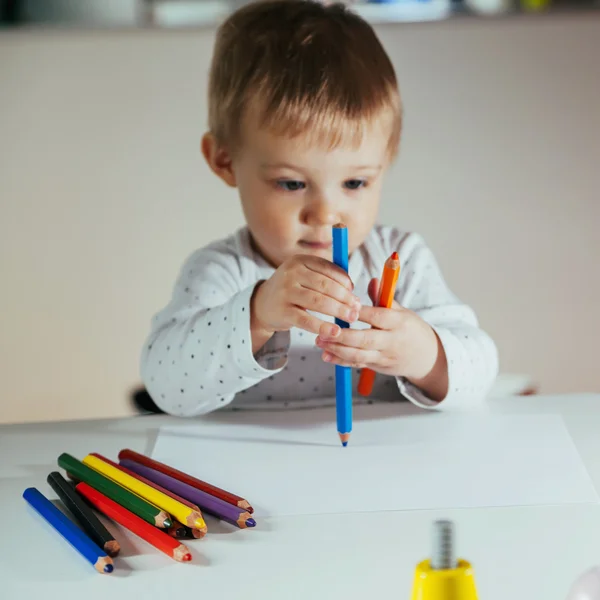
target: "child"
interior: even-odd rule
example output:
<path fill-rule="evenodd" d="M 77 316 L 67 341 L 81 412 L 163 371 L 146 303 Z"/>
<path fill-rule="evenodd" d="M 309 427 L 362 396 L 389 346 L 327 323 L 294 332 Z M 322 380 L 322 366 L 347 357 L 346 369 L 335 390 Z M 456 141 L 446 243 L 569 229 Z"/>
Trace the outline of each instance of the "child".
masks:
<path fill-rule="evenodd" d="M 240 408 L 302 408 L 332 402 L 335 394 L 334 364 L 353 366 L 357 383 L 358 368 L 369 367 L 378 373 L 371 399 L 388 400 L 407 398 L 421 407 L 470 408 L 484 397 L 498 373 L 495 343 L 478 327 L 474 313 L 450 292 L 428 247 L 420 236 L 376 224 L 383 177 L 397 151 L 401 128 L 401 102 L 393 67 L 370 25 L 341 5 L 326 6 L 306 0 L 273 0 L 244 6 L 219 28 L 210 75 L 209 94 L 209 131 L 202 140 L 202 152 L 210 168 L 228 185 L 237 188 L 248 227 L 193 253 L 182 268 L 170 302 L 154 319 L 142 356 L 142 377 L 150 395 L 161 410 L 176 415 L 195 416 L 227 406 Z M 394 307 L 390 309 L 372 307 L 384 261 L 396 250 L 402 263 Z M 349 275 L 332 264 L 332 226 L 340 221 L 347 225 L 350 250 Z M 334 323 L 334 316 L 350 322 L 352 328 L 342 330 Z"/>

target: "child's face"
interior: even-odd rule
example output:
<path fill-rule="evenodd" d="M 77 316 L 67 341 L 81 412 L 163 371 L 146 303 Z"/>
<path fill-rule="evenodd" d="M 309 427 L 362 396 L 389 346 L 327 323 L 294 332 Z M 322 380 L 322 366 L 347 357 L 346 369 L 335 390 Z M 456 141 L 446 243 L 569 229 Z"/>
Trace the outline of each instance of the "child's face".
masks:
<path fill-rule="evenodd" d="M 231 161 L 232 184 L 238 187 L 245 217 L 254 242 L 265 258 L 275 267 L 294 255 L 309 254 L 331 259 L 332 251 L 332 225 L 341 222 L 347 225 L 350 253 L 363 243 L 377 218 L 383 176 L 388 166 L 388 146 L 389 134 L 376 124 L 365 131 L 362 142 L 358 147 L 344 146 L 331 150 L 308 145 L 301 137 L 290 139 L 261 130 L 253 123 L 248 123 L 243 131 L 243 144 Z"/>

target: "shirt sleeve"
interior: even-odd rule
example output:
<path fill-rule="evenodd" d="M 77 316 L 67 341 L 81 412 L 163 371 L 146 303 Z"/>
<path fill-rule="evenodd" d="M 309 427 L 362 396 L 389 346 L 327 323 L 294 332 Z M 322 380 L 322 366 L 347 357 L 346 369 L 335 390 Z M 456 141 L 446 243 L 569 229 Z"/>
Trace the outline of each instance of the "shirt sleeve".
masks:
<path fill-rule="evenodd" d="M 446 284 L 434 255 L 421 237 L 411 233 L 395 249 L 400 253 L 401 271 L 396 299 L 401 305 L 413 311 L 431 326 L 438 335 L 447 358 L 449 386 L 447 396 L 440 402 L 431 399 L 420 389 L 404 378 L 398 378 L 399 387 L 404 396 L 420 407 L 444 410 L 464 410 L 478 404 L 485 398 L 495 381 L 498 371 L 498 354 L 495 344 L 489 335 L 480 328 L 474 311 L 455 296 Z"/>
<path fill-rule="evenodd" d="M 141 373 L 144 384 L 157 406 L 167 413 L 179 416 L 195 416 L 213 411 L 230 403 L 237 392 L 248 388 L 282 369 L 286 365 L 290 341 L 288 332 L 282 332 L 273 336 L 257 354 L 253 355 L 250 328 L 250 302 L 257 282 L 246 274 L 238 256 L 210 248 L 195 253 L 184 265 L 175 285 L 170 303 L 154 317 L 150 333 L 143 348 L 141 358 Z"/>

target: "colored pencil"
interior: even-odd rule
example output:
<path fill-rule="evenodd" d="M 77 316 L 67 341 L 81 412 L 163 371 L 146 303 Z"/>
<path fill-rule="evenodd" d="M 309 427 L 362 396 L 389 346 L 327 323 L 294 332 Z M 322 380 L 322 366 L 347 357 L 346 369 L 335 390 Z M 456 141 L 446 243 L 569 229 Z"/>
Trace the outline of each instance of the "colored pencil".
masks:
<path fill-rule="evenodd" d="M 165 511 L 119 485 L 76 459 L 67 453 L 63 453 L 58 459 L 59 466 L 64 469 L 71 478 L 87 483 L 121 505 L 155 526 L 161 528 L 171 527 L 172 523 L 169 516 Z"/>
<path fill-rule="evenodd" d="M 85 483 L 79 483 L 76 487 L 77 492 L 87 499 L 97 510 L 143 539 L 174 559 L 181 562 L 189 562 L 192 558 L 191 553 L 187 547 L 168 535 L 164 531 L 154 527 L 136 515 Z"/>
<path fill-rule="evenodd" d="M 180 471 L 174 468 L 154 460 L 148 457 L 128 449 L 124 449 L 119 452 L 119 460 L 128 459 L 149 467 L 168 475 L 202 491 L 249 512 L 253 514 L 254 510 L 247 500 L 236 495 Z"/>
<path fill-rule="evenodd" d="M 201 509 L 188 500 L 157 484 L 129 469 L 112 461 L 104 456 L 97 453 L 91 453 L 90 455 L 96 457 L 114 467 L 133 477 L 146 484 L 189 507 L 192 510 L 201 513 Z M 206 526 L 198 531 L 203 534 L 207 534 L 207 528 Z M 170 529 L 178 523 L 176 520 L 173 520 L 173 525 Z"/>
<path fill-rule="evenodd" d="M 352 428 L 352 376 L 350 367 L 335 365 L 336 401 L 336 416 L 338 433 L 343 446 L 347 446 Z M 333 262 L 348 273 L 348 233 L 347 228 L 343 223 L 339 223 L 333 226 Z M 335 320 L 336 324 L 342 328 L 349 328 L 349 323 L 337 318 Z"/>
<path fill-rule="evenodd" d="M 378 296 L 376 304 L 377 307 L 391 308 L 393 303 L 398 278 L 400 271 L 400 260 L 397 252 L 394 252 L 385 262 L 378 292 Z M 371 394 L 376 375 L 375 371 L 368 368 L 362 368 L 357 389 L 360 395 L 367 396 Z"/>
<path fill-rule="evenodd" d="M 186 534 L 186 526 L 185 526 L 177 521 L 175 521 L 171 527 L 166 530 L 166 533 L 173 538 L 179 539 L 183 539 Z"/>
<path fill-rule="evenodd" d="M 26 489 L 23 494 L 23 498 L 66 540 L 100 573 L 111 573 L 114 569 L 112 559 L 72 521 L 67 517 L 49 500 L 36 488 L 32 487 Z"/>
<path fill-rule="evenodd" d="M 121 470 L 131 476 L 136 478 L 150 486 L 162 492 L 192 509 L 201 512 L 200 508 L 188 500 L 179 496 L 171 491 L 166 489 L 144 477 L 127 468 L 121 464 L 119 464 L 97 453 L 91 453 L 91 456 L 94 456 Z"/>
<path fill-rule="evenodd" d="M 90 538 L 110 556 L 113 557 L 117 556 L 120 550 L 119 544 L 103 525 L 91 509 L 76 492 L 74 488 L 60 473 L 55 471 L 48 475 L 47 481 L 76 520 L 83 528 Z"/>
<path fill-rule="evenodd" d="M 175 521 L 171 528 L 166 530 L 167 534 L 176 539 L 201 539 L 206 535 L 206 531 L 191 528 L 186 526 L 182 524 L 177 521 Z"/>
<path fill-rule="evenodd" d="M 84 464 L 104 475 L 143 498 L 166 511 L 176 519 L 187 526 L 201 529 L 206 526 L 202 515 L 198 512 L 179 502 L 174 499 L 103 461 L 95 456 L 89 455 L 83 459 Z"/>
<path fill-rule="evenodd" d="M 243 510 L 177 479 L 159 471 L 127 459 L 122 459 L 121 465 L 134 472 L 185 498 L 198 506 L 205 512 L 241 528 L 253 527 L 257 524 L 248 511 Z"/>

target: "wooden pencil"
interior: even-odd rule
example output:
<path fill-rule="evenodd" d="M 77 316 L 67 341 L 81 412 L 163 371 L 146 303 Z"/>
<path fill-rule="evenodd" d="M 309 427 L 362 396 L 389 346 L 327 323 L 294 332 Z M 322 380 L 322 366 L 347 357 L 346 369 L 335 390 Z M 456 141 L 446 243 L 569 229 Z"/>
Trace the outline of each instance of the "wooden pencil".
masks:
<path fill-rule="evenodd" d="M 157 484 L 127 468 L 114 462 L 100 454 L 96 453 L 89 454 L 101 460 L 146 484 L 176 500 L 187 506 L 191 509 L 201 514 L 201 509 L 188 500 Z M 207 527 L 205 526 L 198 530 L 202 535 L 197 536 L 202 538 L 207 532 Z M 169 530 L 176 526 L 179 523 L 173 519 L 173 524 Z M 180 522 L 179 525 L 183 526 Z"/>
<path fill-rule="evenodd" d="M 377 302 L 375 303 L 377 307 L 391 308 L 393 303 L 398 278 L 400 271 L 400 262 L 398 252 L 394 252 L 385 262 L 378 292 Z M 376 375 L 375 371 L 364 367 L 361 371 L 359 381 L 357 388 L 358 393 L 366 397 L 371 394 Z"/>
<path fill-rule="evenodd" d="M 177 501 L 172 498 L 148 485 L 116 468 L 95 456 L 89 455 L 82 460 L 84 464 L 111 479 L 118 484 L 166 511 L 176 519 L 187 526 L 201 529 L 206 527 L 203 517 L 200 513 Z"/>
<path fill-rule="evenodd" d="M 127 459 L 149 467 L 172 477 L 213 496 L 251 513 L 255 511 L 248 501 L 241 497 L 210 484 L 150 458 L 129 449 L 124 449 L 119 452 L 119 460 Z"/>
<path fill-rule="evenodd" d="M 239 527 L 244 528 L 257 526 L 255 520 L 251 517 L 250 513 L 185 483 L 169 475 L 127 459 L 122 459 L 122 463 L 125 467 L 162 486 L 173 491 L 198 505 L 205 512 Z"/>
<path fill-rule="evenodd" d="M 172 537 L 178 539 L 201 539 L 206 535 L 206 531 L 201 530 L 188 527 L 182 524 L 177 521 L 175 521 L 173 525 L 165 531 Z"/>
<path fill-rule="evenodd" d="M 188 500 L 157 484 L 118 463 L 117 463 L 98 453 L 90 453 L 91 456 L 94 456 L 129 475 L 167 495 L 187 506 L 191 509 L 201 513 L 201 509 Z"/>
<path fill-rule="evenodd" d="M 192 558 L 190 551 L 187 547 L 168 535 L 163 531 L 154 527 L 147 522 L 85 483 L 79 483 L 76 487 L 77 492 L 87 499 L 97 510 L 132 532 L 172 558 L 181 562 L 189 562 Z"/>
<path fill-rule="evenodd" d="M 65 470 L 70 477 L 76 480 L 85 482 L 98 490 L 111 499 L 115 501 L 153 525 L 160 528 L 166 528 L 172 525 L 170 517 L 165 511 L 126 489 L 108 478 L 87 466 L 69 454 L 63 453 L 58 459 L 59 466 Z"/>
<path fill-rule="evenodd" d="M 32 487 L 24 490 L 23 497 L 38 514 L 43 518 L 89 562 L 98 572 L 107 574 L 112 572 L 114 568 L 112 559 L 89 537 L 36 488 Z"/>
<path fill-rule="evenodd" d="M 165 531 L 170 536 L 176 539 L 183 539 L 186 534 L 185 526 L 177 521 L 174 521 L 172 526 Z"/>
<path fill-rule="evenodd" d="M 335 365 L 336 409 L 336 417 L 338 434 L 343 446 L 347 446 L 352 429 L 352 372 L 350 367 Z M 332 227 L 333 247 L 333 263 L 348 273 L 349 252 L 348 251 L 348 231 L 346 225 L 342 223 L 338 223 Z M 334 319 L 338 326 L 342 328 L 349 328 L 349 323 L 338 318 Z"/>
<path fill-rule="evenodd" d="M 72 485 L 57 471 L 49 473 L 47 481 L 67 508 L 72 514 L 92 540 L 110 556 L 113 557 L 117 556 L 120 550 L 119 544 L 108 530 L 104 526 L 91 509 L 76 492 Z"/>

